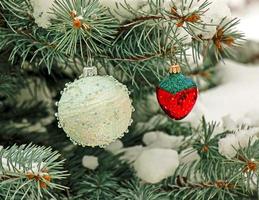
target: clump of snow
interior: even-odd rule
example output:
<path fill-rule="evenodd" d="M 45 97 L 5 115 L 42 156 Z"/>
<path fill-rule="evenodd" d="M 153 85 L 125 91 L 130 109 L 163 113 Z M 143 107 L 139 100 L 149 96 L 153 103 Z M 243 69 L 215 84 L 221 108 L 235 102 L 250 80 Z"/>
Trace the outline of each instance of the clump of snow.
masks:
<path fill-rule="evenodd" d="M 51 25 L 50 20 L 52 18 L 53 14 L 50 13 L 53 7 L 55 0 L 30 0 L 33 8 L 33 16 L 35 20 L 35 22 L 38 26 L 43 28 L 47 28 Z"/>
<path fill-rule="evenodd" d="M 89 156 L 87 155 L 83 157 L 82 160 L 82 165 L 86 168 L 92 170 L 94 170 L 99 166 L 98 157 L 94 156 Z"/>
<path fill-rule="evenodd" d="M 186 1 L 178 0 L 173 0 L 175 1 L 169 0 L 165 0 L 161 6 L 163 8 L 168 11 L 171 11 L 171 8 L 174 6 L 179 13 L 177 13 L 182 15 L 180 16 L 185 16 L 189 14 L 199 10 L 200 5 L 202 5 L 202 3 L 206 0 L 184 0 Z"/>
<path fill-rule="evenodd" d="M 238 140 L 235 134 L 230 134 L 228 135 L 224 138 L 220 139 L 218 143 L 219 147 L 219 153 L 223 155 L 228 158 L 231 158 L 235 157 L 236 153 L 237 153 L 236 150 L 237 149 L 239 148 Z"/>
<path fill-rule="evenodd" d="M 152 149 L 147 149 L 143 151 L 134 163 L 134 168 L 136 171 L 137 176 L 147 183 L 157 183 L 166 178 L 172 175 L 173 175 L 179 164 L 179 161 L 178 154 L 176 151 L 168 149 L 163 149 L 156 148 Z"/>
<path fill-rule="evenodd" d="M 150 148 L 163 148 L 174 149 L 178 149 L 182 143 L 184 139 L 184 137 L 182 136 L 177 136 L 169 135 L 163 132 L 159 131 L 153 131 L 155 132 L 150 132 L 146 133 L 143 137 L 143 141 L 145 145 L 146 145 Z"/>
<path fill-rule="evenodd" d="M 242 148 L 248 147 L 249 141 L 252 145 L 258 138 L 259 130 L 259 128 L 252 128 L 248 130 L 241 130 L 237 132 L 232 134 L 228 134 L 225 138 L 220 139 L 218 143 L 219 147 L 219 153 L 228 158 L 232 158 L 236 156 L 237 150 L 238 150 Z"/>
<path fill-rule="evenodd" d="M 10 163 L 10 162 L 7 158 L 3 157 L 1 158 L 1 164 L 0 175 L 3 174 L 3 171 L 8 172 L 14 173 L 21 172 L 25 174 L 30 173 L 32 173 L 36 175 L 42 175 L 47 173 L 43 172 L 42 171 L 42 170 L 46 164 L 46 163 L 43 162 L 39 163 L 32 162 L 31 166 L 25 166 L 31 169 L 28 170 L 23 167 L 18 163 Z"/>
<path fill-rule="evenodd" d="M 120 152 L 121 152 L 121 151 L 123 147 L 123 142 L 122 144 L 121 140 L 117 140 L 108 145 L 105 149 L 106 150 L 112 153 L 112 154 L 116 154 Z"/>
<path fill-rule="evenodd" d="M 132 18 L 134 16 L 132 12 L 128 10 L 137 10 L 142 6 L 147 3 L 147 0 L 108 0 L 99 0 L 100 4 L 104 6 L 109 9 L 110 13 L 119 20 L 122 21 Z"/>

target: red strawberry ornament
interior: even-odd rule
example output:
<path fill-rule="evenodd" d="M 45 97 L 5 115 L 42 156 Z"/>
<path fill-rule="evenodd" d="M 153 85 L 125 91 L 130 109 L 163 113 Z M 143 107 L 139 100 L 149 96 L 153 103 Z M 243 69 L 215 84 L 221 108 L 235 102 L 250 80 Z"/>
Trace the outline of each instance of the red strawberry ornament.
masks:
<path fill-rule="evenodd" d="M 159 103 L 161 107 L 167 115 L 171 118 L 176 120 L 180 120 L 186 117 L 191 111 L 196 102 L 198 95 L 198 91 L 197 86 L 193 80 L 183 75 L 180 71 L 180 66 L 178 65 L 174 65 L 170 68 L 170 72 L 169 76 L 162 80 L 156 90 L 157 98 Z"/>

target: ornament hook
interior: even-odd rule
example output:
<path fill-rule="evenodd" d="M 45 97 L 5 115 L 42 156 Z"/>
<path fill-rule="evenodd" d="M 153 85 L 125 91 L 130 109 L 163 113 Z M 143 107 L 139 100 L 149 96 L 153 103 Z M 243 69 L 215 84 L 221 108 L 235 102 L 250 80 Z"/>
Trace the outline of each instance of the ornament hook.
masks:
<path fill-rule="evenodd" d="M 83 77 L 96 76 L 97 74 L 97 68 L 95 67 L 84 67 L 83 70 Z"/>
<path fill-rule="evenodd" d="M 181 69 L 180 65 L 176 64 L 171 66 L 170 65 L 169 72 L 171 74 L 176 74 L 181 72 Z"/>

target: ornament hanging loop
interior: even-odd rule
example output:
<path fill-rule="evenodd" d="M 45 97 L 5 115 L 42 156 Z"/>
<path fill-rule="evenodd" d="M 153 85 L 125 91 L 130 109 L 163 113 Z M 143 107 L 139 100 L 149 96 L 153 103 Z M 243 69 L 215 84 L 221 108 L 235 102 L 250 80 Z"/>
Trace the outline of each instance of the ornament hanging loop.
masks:
<path fill-rule="evenodd" d="M 170 65 L 169 72 L 171 74 L 176 74 L 181 72 L 181 69 L 180 65 L 176 64 L 171 66 Z"/>
<path fill-rule="evenodd" d="M 85 67 L 83 70 L 83 76 L 82 74 L 83 77 L 96 76 L 97 74 L 97 68 L 95 67 Z"/>

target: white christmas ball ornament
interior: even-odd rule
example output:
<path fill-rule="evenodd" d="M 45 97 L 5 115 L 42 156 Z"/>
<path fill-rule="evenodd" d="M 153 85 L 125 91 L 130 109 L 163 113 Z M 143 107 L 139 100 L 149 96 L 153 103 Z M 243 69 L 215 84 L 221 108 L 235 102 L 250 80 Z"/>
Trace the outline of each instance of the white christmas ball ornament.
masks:
<path fill-rule="evenodd" d="M 80 79 L 76 80 L 72 83 L 67 85 L 63 92 L 60 100 L 58 104 L 58 112 L 57 116 L 59 120 L 59 126 L 63 128 L 72 141 L 83 146 L 99 146 L 103 147 L 123 136 L 124 132 L 126 132 L 131 122 L 132 108 L 131 101 L 129 97 L 129 93 L 126 87 L 110 76 L 96 76 L 96 68 L 88 68 L 84 71 L 84 75 Z"/>

